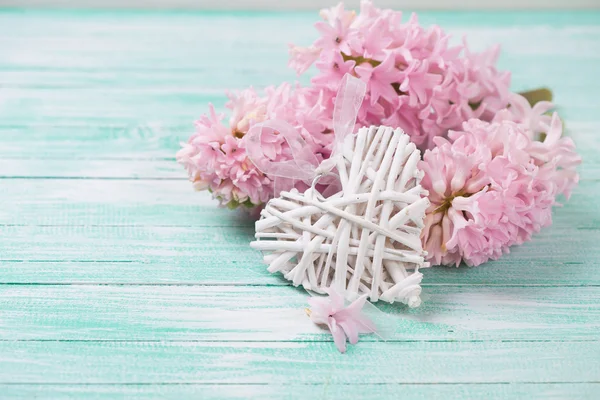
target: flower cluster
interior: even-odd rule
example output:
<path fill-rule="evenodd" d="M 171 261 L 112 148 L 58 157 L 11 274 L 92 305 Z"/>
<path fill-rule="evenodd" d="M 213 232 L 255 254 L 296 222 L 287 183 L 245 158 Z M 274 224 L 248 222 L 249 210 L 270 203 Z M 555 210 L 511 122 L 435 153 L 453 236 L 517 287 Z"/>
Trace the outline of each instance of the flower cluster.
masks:
<path fill-rule="evenodd" d="M 362 0 L 359 14 L 345 10 L 343 4 L 320 12 L 324 20 L 315 25 L 321 36 L 309 47 L 290 46 L 290 66 L 300 74 L 315 65 L 318 71 L 307 88 L 288 84 L 266 88 L 262 97 L 252 88 L 231 94 L 226 105 L 232 112 L 228 123 L 213 108 L 196 122 L 196 132 L 177 154 L 177 160 L 184 165 L 195 188 L 211 191 L 223 206 L 256 209 L 274 196 L 274 177 L 265 175 L 247 157 L 246 135 L 253 125 L 271 119 L 283 120 L 296 129 L 319 161 L 329 158 L 334 137 L 333 113 L 337 92 L 346 73 L 361 79 L 368 88 L 357 118 L 357 126 L 382 125 L 402 128 L 425 153 L 420 165 L 425 173 L 422 184 L 428 190 L 431 203 L 422 237 L 429 259 L 435 264 L 458 265 L 463 261 L 469 265 L 478 265 L 489 259 L 497 259 L 513 245 L 529 240 L 532 234 L 551 223 L 551 211 L 558 195 L 568 196 L 578 180 L 576 167 L 581 161 L 571 140 L 562 136 L 562 123 L 556 115 L 550 116 L 551 103 L 542 100 L 532 107 L 527 99 L 509 91 L 510 75 L 495 68 L 500 48 L 494 47 L 480 53 L 472 53 L 465 43 L 455 47 L 449 46 L 449 36 L 436 26 L 424 29 L 413 15 L 403 23 L 401 12 L 376 9 L 369 0 Z M 262 152 L 273 162 L 293 159 L 289 146 L 280 135 L 261 135 Z"/>
<path fill-rule="evenodd" d="M 252 125 L 270 119 L 278 119 L 286 121 L 299 131 L 312 150 L 322 159 L 328 155 L 324 150 L 331 140 L 331 135 L 313 134 L 322 130 L 320 106 L 309 99 L 312 93 L 305 89 L 284 83 L 278 87 L 269 87 L 265 89 L 265 95 L 261 98 L 252 87 L 241 92 L 228 94 L 230 100 L 225 106 L 232 111 L 228 124 L 222 123 L 225 116 L 216 113 L 214 107 L 210 104 L 210 114 L 202 116 L 196 123 L 196 131 L 177 154 L 177 160 L 187 169 L 190 179 L 197 190 L 210 190 L 221 205 L 233 208 L 243 205 L 249 208 L 262 204 L 273 196 L 273 180 L 259 171 L 246 155 L 245 136 Z M 283 161 L 291 158 L 288 145 L 282 138 L 275 135 L 262 135 L 262 151 L 273 161 Z"/>
<path fill-rule="evenodd" d="M 266 89 L 262 98 L 251 88 L 236 94 L 229 94 L 231 115 L 228 125 L 223 124 L 224 115 L 217 115 L 211 105 L 210 115 L 201 117 L 196 123 L 196 132 L 177 154 L 178 161 L 185 166 L 196 189 L 211 191 L 221 204 L 233 208 L 242 205 L 250 208 L 264 204 L 273 194 L 272 177 L 265 176 L 249 161 L 245 151 L 244 136 L 252 125 L 268 119 L 282 119 L 298 130 L 319 159 L 329 157 L 333 140 L 333 111 L 336 94 L 342 78 L 348 72 L 367 83 L 367 93 L 358 117 L 357 126 L 386 125 L 403 128 L 421 148 L 432 148 L 434 137 L 447 134 L 448 129 L 460 127 L 461 122 L 477 117 L 489 120 L 508 103 L 509 74 L 496 71 L 494 65 L 499 50 L 495 48 L 481 54 L 470 53 L 465 46 L 448 47 L 448 36 L 438 27 L 422 28 L 414 14 L 406 23 L 401 23 L 402 13 L 375 8 L 370 1 L 362 1 L 360 14 L 345 10 L 342 4 L 321 12 L 325 20 L 315 24 L 321 36 L 310 48 L 291 47 L 290 65 L 301 73 L 315 62 L 320 72 L 312 80 L 311 86 L 304 88 L 284 84 Z M 290 159 L 285 141 L 278 137 L 264 138 L 264 152 L 274 161 Z"/>
<path fill-rule="evenodd" d="M 325 112 L 330 116 L 336 91 L 343 76 L 349 73 L 362 79 L 368 86 L 367 94 L 358 121 L 361 126 L 376 125 L 385 125 L 402 128 L 418 146 L 424 149 L 433 147 L 433 137 L 445 135 L 449 129 L 459 128 L 463 122 L 472 118 L 478 118 L 488 121 L 500 110 L 508 106 L 510 74 L 496 70 L 495 64 L 499 54 L 499 46 L 480 53 L 470 52 L 465 44 L 454 47 L 449 46 L 449 36 L 437 26 L 427 29 L 420 25 L 414 13 L 406 23 L 401 23 L 402 13 L 390 10 L 376 9 L 370 1 L 363 0 L 359 14 L 345 10 L 342 3 L 331 9 L 322 11 L 323 21 L 315 25 L 321 36 L 309 48 L 290 46 L 290 66 L 300 74 L 306 71 L 314 62 L 319 72 L 311 81 L 313 89 L 323 92 Z"/>
<path fill-rule="evenodd" d="M 545 116 L 537 116 L 538 125 L 532 130 L 531 118 L 527 118 L 521 123 L 515 122 L 509 112 L 499 114 L 492 123 L 474 119 L 464 123 L 462 131 L 450 131 L 448 140 L 441 138 L 434 139 L 436 148 L 426 151 L 419 166 L 426 172 L 422 184 L 429 192 L 430 207 L 427 212 L 423 234 L 424 246 L 434 264 L 459 265 L 463 260 L 467 265 L 476 266 L 490 259 L 497 259 L 513 245 L 530 240 L 532 234 L 551 224 L 551 212 L 557 195 L 562 194 L 568 197 L 578 178 L 575 168 L 581 161 L 570 138 L 562 138 L 562 124 L 556 113 L 552 115 L 544 142 L 532 140 L 536 130 L 543 129 Z"/>

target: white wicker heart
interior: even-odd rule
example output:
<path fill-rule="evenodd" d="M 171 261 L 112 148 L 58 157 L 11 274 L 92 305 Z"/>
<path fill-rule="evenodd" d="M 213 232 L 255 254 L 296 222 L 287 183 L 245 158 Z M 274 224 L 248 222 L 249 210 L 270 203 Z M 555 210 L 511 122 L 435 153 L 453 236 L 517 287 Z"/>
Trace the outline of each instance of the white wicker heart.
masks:
<path fill-rule="evenodd" d="M 337 194 L 324 199 L 313 187 L 301 194 L 295 189 L 269 201 L 256 224 L 256 239 L 251 246 L 262 251 L 270 273 L 280 272 L 296 286 L 301 284 L 307 289 L 322 293 L 324 288 L 332 286 L 349 299 L 367 293 L 371 301 L 383 300 L 390 302 L 399 301 L 414 307 L 420 305 L 421 282 L 422 276 L 418 269 L 429 266 L 425 261 L 420 238 L 425 211 L 428 206 L 427 193 L 419 184 L 423 174 L 417 167 L 421 153 L 402 130 L 385 127 L 361 128 L 356 135 L 349 135 L 344 142 L 343 153 L 336 165 L 342 188 Z"/>

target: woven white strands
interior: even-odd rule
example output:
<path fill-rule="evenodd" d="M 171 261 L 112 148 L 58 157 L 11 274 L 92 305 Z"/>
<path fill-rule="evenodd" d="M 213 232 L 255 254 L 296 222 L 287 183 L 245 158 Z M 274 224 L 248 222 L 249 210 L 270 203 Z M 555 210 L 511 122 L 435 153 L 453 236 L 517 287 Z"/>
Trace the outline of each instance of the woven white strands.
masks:
<path fill-rule="evenodd" d="M 385 127 L 361 128 L 356 135 L 349 135 L 344 142 L 343 153 L 335 166 L 343 189 L 335 195 L 325 198 L 312 187 L 301 194 L 295 189 L 269 201 L 256 224 L 256 239 L 251 246 L 262 251 L 270 273 L 279 272 L 296 286 L 301 284 L 307 289 L 322 293 L 324 288 L 332 286 L 349 300 L 366 293 L 372 301 L 382 300 L 390 302 L 399 301 L 413 307 L 420 305 L 422 275 L 418 269 L 429 266 L 425 261 L 420 238 L 425 211 L 428 206 L 427 192 L 419 185 L 423 174 L 417 167 L 421 153 L 402 130 Z"/>

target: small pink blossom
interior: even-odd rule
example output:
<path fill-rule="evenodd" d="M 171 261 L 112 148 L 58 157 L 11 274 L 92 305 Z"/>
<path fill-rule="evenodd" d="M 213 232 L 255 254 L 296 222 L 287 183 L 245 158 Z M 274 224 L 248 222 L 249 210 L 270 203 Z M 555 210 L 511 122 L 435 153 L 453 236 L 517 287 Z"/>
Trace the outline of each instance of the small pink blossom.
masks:
<path fill-rule="evenodd" d="M 341 27 L 346 31 L 350 26 L 356 17 L 356 13 L 353 11 L 349 11 L 345 10 L 343 3 L 339 2 L 337 6 L 327 9 L 322 9 L 319 14 L 322 19 L 326 21 L 332 25 L 339 21 Z"/>
<path fill-rule="evenodd" d="M 356 344 L 359 339 L 359 334 L 363 333 L 372 333 L 376 332 L 376 328 L 372 321 L 361 313 L 363 307 L 367 300 L 367 295 L 363 295 L 355 300 L 348 306 L 344 306 L 344 298 L 332 288 L 326 288 L 325 291 L 329 297 L 312 297 L 308 299 L 311 309 L 307 311 L 311 319 L 315 324 L 326 325 L 331 333 L 333 337 L 335 345 L 341 353 L 345 353 L 346 349 L 346 339 L 352 344 Z"/>
<path fill-rule="evenodd" d="M 266 109 L 266 103 L 265 99 L 259 97 L 253 88 L 251 87 L 236 93 L 229 92 L 227 94 L 230 100 L 225 106 L 233 111 L 230 120 L 230 127 L 239 132 L 246 132 L 252 122 L 261 122 L 265 120 L 267 116 Z"/>
<path fill-rule="evenodd" d="M 569 199 L 572 189 L 578 184 L 579 178 L 576 168 L 582 161 L 581 157 L 576 151 L 575 145 L 573 141 L 570 137 L 562 137 L 562 122 L 555 112 L 551 118 L 550 123 L 543 141 L 532 141 L 528 149 L 535 163 L 556 187 L 556 192 L 565 196 L 566 199 Z"/>
<path fill-rule="evenodd" d="M 509 94 L 509 106 L 495 114 L 493 121 L 496 122 L 506 120 L 513 121 L 524 125 L 528 128 L 528 132 L 532 134 L 531 139 L 536 141 L 541 133 L 545 133 L 550 127 L 552 117 L 547 112 L 555 107 L 551 102 L 545 101 L 540 101 L 532 107 L 526 98 L 516 93 Z"/>
<path fill-rule="evenodd" d="M 398 102 L 398 96 L 392 85 L 397 80 L 397 71 L 395 67 L 395 58 L 391 55 L 382 60 L 384 61 L 375 67 L 368 63 L 363 63 L 355 67 L 356 74 L 363 80 L 367 82 L 367 88 L 370 94 L 370 104 L 376 104 L 379 100 L 381 98 L 390 103 Z"/>
<path fill-rule="evenodd" d="M 289 47 L 289 54 L 290 58 L 288 66 L 296 71 L 299 75 L 307 71 L 314 62 L 318 59 L 321 52 L 321 49 L 314 46 L 305 47 L 301 47 L 290 44 Z"/>

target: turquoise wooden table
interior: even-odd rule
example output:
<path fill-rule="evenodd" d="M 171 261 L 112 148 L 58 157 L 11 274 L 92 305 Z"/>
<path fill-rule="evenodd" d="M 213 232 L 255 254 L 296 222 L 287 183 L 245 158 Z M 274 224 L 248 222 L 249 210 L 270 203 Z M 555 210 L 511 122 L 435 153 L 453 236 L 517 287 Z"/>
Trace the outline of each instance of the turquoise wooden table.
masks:
<path fill-rule="evenodd" d="M 552 86 L 559 109 L 584 158 L 580 184 L 569 203 L 555 211 L 554 226 L 499 261 L 474 268 L 424 270 L 425 302 L 421 308 L 385 307 L 399 317 L 392 339 L 384 343 L 367 336 L 344 355 L 338 353 L 329 335 L 311 324 L 303 313 L 306 294 L 266 271 L 259 254 L 249 248 L 254 226 L 243 214 L 216 208 L 209 196 L 193 192 L 173 154 L 193 129 L 192 122 L 213 102 L 223 110 L 224 89 L 266 85 L 296 78 L 286 67 L 286 43 L 311 43 L 316 13 L 286 14 L 0 10 L 0 398 L 9 398 L 286 398 L 332 399 L 347 398 L 600 398 L 600 174 L 600 12 L 515 13 L 423 13 L 423 24 L 439 23 L 458 37 L 466 33 L 475 49 L 499 42 L 504 47 L 500 65 L 513 71 L 513 89 Z"/>

